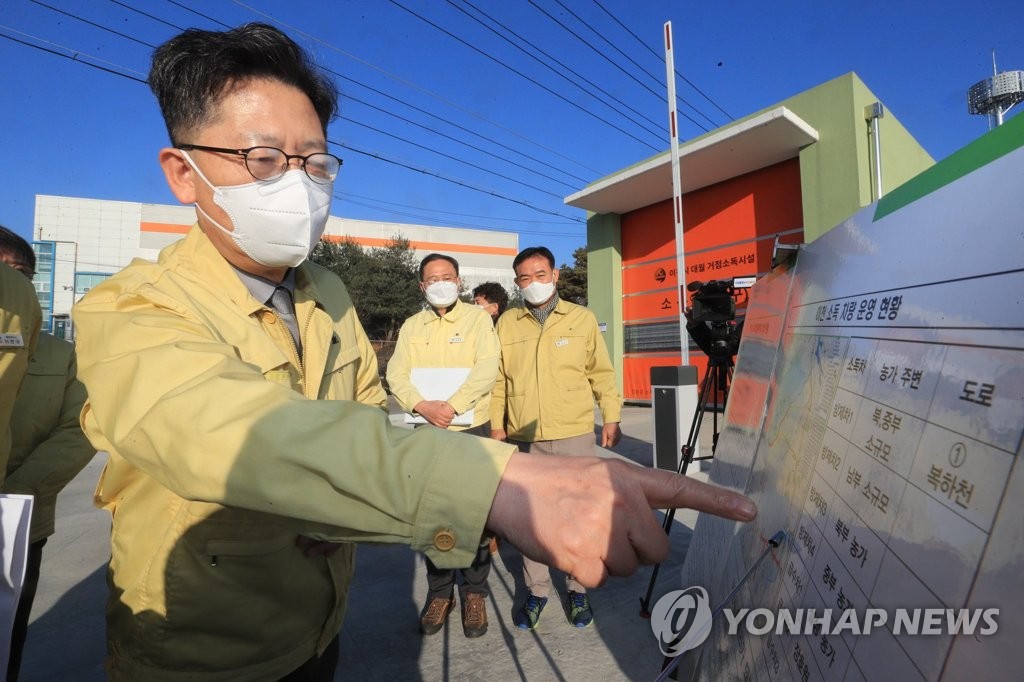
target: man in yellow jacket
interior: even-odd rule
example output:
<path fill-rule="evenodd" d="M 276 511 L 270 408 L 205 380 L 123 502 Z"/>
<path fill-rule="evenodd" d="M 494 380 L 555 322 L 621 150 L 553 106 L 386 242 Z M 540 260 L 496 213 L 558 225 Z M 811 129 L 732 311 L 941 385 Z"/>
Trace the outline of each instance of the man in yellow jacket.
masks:
<path fill-rule="evenodd" d="M 436 427 L 486 437 L 490 435 L 490 398 L 497 372 L 500 349 L 489 315 L 477 306 L 464 303 L 458 297 L 461 284 L 457 259 L 442 254 L 432 253 L 423 258 L 419 267 L 420 287 L 430 307 L 407 319 L 402 325 L 394 353 L 388 363 L 387 378 L 390 389 L 404 411 Z M 471 566 L 460 571 L 463 581 L 460 591 L 464 634 L 470 638 L 482 636 L 487 630 L 486 602 L 489 592 L 487 581 L 491 566 L 489 544 L 485 542 L 478 551 Z M 455 570 L 437 567 L 428 557 L 426 561 L 428 588 L 427 602 L 421 613 L 420 628 L 424 634 L 434 634 L 441 629 L 454 605 Z M 456 388 L 442 399 L 427 382 L 437 378 L 413 375 L 419 370 L 441 369 L 445 372 L 459 372 Z M 423 392 L 429 392 L 434 399 L 425 399 Z"/>
<path fill-rule="evenodd" d="M 620 440 L 621 399 L 617 390 L 613 368 L 595 316 L 585 308 L 559 298 L 556 289 L 559 274 L 552 252 L 545 247 L 528 247 L 515 256 L 513 267 L 525 304 L 507 311 L 498 321 L 497 330 L 503 353 L 492 401 L 491 426 L 494 439 L 515 441 L 521 451 L 544 455 L 594 456 L 595 400 L 603 416 L 601 447 L 612 447 Z M 529 596 L 514 620 L 520 629 L 534 629 L 550 595 L 551 581 L 547 565 L 524 556 L 524 573 Z M 584 584 L 571 575 L 567 576 L 566 608 L 569 620 L 576 627 L 588 627 L 594 618 Z"/>
<path fill-rule="evenodd" d="M 30 355 L 36 347 L 41 325 L 41 311 L 34 287 L 23 275 L 6 264 L 0 263 L 0 484 L 3 479 L 11 447 L 10 426 L 14 405 L 28 367 Z"/>
<path fill-rule="evenodd" d="M 357 542 L 406 543 L 446 569 L 471 565 L 486 530 L 504 535 L 526 554 L 553 563 L 591 585 L 667 555 L 668 543 L 649 508 L 686 505 L 745 520 L 757 512 L 745 497 L 670 474 L 597 461 L 554 461 L 518 454 L 508 445 L 438 429 L 400 429 L 390 426 L 372 349 L 339 277 L 305 261 L 324 229 L 341 160 L 327 152 L 327 125 L 336 112 L 336 90 L 294 42 L 271 25 L 249 24 L 222 33 L 189 29 L 156 49 L 148 80 L 160 104 L 172 143 L 158 157 L 171 190 L 182 203 L 195 204 L 198 223 L 183 240 L 162 250 L 157 263 L 136 261 L 92 290 L 75 308 L 80 376 L 89 393 L 81 424 L 94 446 L 110 454 L 96 491 L 96 502 L 113 513 L 107 616 L 108 672 L 113 680 L 331 680 L 338 662 L 338 641 Z M 590 537 L 580 544 L 564 535 L 580 513 L 593 519 Z M 533 521 L 557 501 L 571 503 L 572 514 Z M 584 482 L 586 494 L 567 481 Z"/>
<path fill-rule="evenodd" d="M 81 431 L 79 415 L 85 400 L 85 388 L 77 378 L 74 346 L 45 332 L 41 332 L 15 405 L 11 422 L 11 453 L 6 468 L 6 479 L 2 488 L 4 493 L 34 495 L 27 562 L 24 581 L 14 621 L 6 680 L 17 682 L 29 618 L 39 579 L 43 548 L 48 537 L 54 533 L 57 495 L 81 470 L 95 454 L 95 450 Z M 6 228 L 0 227 L 0 260 L 19 271 L 30 281 L 35 273 L 35 253 L 26 241 Z"/>

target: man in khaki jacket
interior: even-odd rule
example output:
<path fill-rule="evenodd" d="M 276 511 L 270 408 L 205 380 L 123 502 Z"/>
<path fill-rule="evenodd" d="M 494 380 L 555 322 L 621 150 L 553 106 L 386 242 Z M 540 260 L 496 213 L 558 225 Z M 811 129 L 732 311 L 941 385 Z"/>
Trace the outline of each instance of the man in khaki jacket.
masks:
<path fill-rule="evenodd" d="M 36 347 L 41 325 L 41 311 L 34 287 L 22 274 L 4 263 L 0 263 L 0 483 L 2 483 L 11 447 L 10 426 L 14 405 L 28 367 L 30 355 Z"/>
<path fill-rule="evenodd" d="M 81 423 L 94 446 L 111 454 L 96 491 L 96 503 L 112 511 L 112 555 L 108 580 L 108 674 L 115 680 L 331 680 L 337 667 L 338 641 L 357 542 L 405 543 L 448 569 L 470 565 L 486 530 L 500 534 L 530 556 L 555 564 L 591 586 L 667 555 L 668 543 L 649 508 L 685 505 L 750 520 L 757 511 L 745 497 L 670 474 L 592 460 L 545 461 L 496 442 L 438 429 L 399 430 L 390 425 L 373 352 L 340 279 L 305 260 L 324 229 L 341 160 L 328 153 L 327 126 L 336 111 L 336 90 L 294 42 L 272 26 L 252 23 L 223 33 L 188 29 L 155 50 L 150 78 L 172 141 L 158 156 L 171 190 L 182 203 L 196 204 L 197 224 L 183 240 L 162 250 L 157 263 L 136 261 L 92 290 L 75 308 L 80 376 L 89 393 Z M 578 513 L 593 519 L 590 536 L 582 543 L 565 538 Z M 557 501 L 570 503 L 573 513 L 535 523 L 529 510 L 550 510 Z M 585 494 L 568 481 L 585 483 Z"/>
<path fill-rule="evenodd" d="M 55 531 L 56 496 L 81 470 L 95 454 L 95 450 L 83 434 L 79 422 L 79 415 L 85 399 L 85 388 L 76 377 L 76 362 L 73 344 L 41 331 L 15 405 L 11 422 L 11 453 L 6 468 L 6 479 L 2 487 L 4 493 L 34 495 L 25 577 L 15 617 L 6 678 L 8 682 L 17 682 L 30 613 L 38 585 L 44 544 Z M 0 260 L 20 272 L 31 282 L 35 271 L 35 253 L 26 241 L 6 228 L 0 227 Z"/>
<path fill-rule="evenodd" d="M 619 441 L 621 404 L 613 368 L 594 315 L 584 307 L 559 299 L 556 289 L 559 273 L 552 253 L 545 247 L 530 247 L 520 252 L 512 262 L 517 284 L 523 292 L 524 305 L 509 310 L 498 320 L 497 329 L 503 352 L 492 401 L 491 428 L 494 439 L 515 441 L 521 451 L 545 455 L 594 456 L 594 401 L 602 411 L 602 447 L 612 447 Z M 520 629 L 535 629 L 552 587 L 547 565 L 524 556 L 524 574 L 529 595 L 514 620 Z M 570 574 L 567 579 L 566 609 L 569 621 L 576 627 L 588 627 L 594 618 L 584 584 Z"/>
<path fill-rule="evenodd" d="M 490 317 L 479 307 L 461 302 L 458 297 L 461 284 L 457 260 L 449 256 L 433 253 L 423 258 L 419 267 L 420 287 L 430 307 L 407 319 L 402 325 L 394 353 L 388 363 L 387 376 L 389 388 L 403 409 L 436 427 L 486 437 L 490 435 L 490 398 L 497 372 L 500 350 Z M 471 565 L 460 571 L 463 581 L 460 591 L 464 634 L 471 638 L 481 636 L 487 632 L 486 600 L 489 595 L 487 581 L 491 565 L 488 541 L 478 551 Z M 422 633 L 430 635 L 440 631 L 454 605 L 455 570 L 438 568 L 428 557 L 426 561 L 428 588 L 427 602 L 421 613 L 420 626 Z M 458 387 L 444 398 L 425 399 L 420 391 L 428 389 L 421 378 L 418 386 L 413 380 L 414 371 L 424 369 L 466 372 Z"/>

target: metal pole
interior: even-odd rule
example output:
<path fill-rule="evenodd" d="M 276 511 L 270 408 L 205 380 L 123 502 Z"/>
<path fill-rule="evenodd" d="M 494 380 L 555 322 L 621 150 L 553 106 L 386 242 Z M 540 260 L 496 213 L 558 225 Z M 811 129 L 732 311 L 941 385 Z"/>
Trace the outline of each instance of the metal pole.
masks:
<path fill-rule="evenodd" d="M 873 138 L 875 162 L 876 190 L 876 198 L 880 199 L 882 195 L 882 169 L 880 155 L 879 119 L 876 115 L 872 121 Z"/>
<path fill-rule="evenodd" d="M 673 189 L 673 207 L 675 234 L 676 265 L 680 348 L 682 365 L 689 365 L 688 353 L 689 339 L 686 329 L 684 285 L 685 287 L 683 220 L 682 194 L 680 173 L 678 128 L 677 122 L 674 57 L 673 54 L 671 21 L 664 23 L 664 38 L 670 141 L 670 152 Z"/>
<path fill-rule="evenodd" d="M 879 127 L 879 119 L 884 116 L 884 106 L 879 102 L 875 102 L 865 107 L 865 115 L 871 124 L 871 134 L 873 146 L 875 185 L 874 199 L 877 200 L 882 197 L 882 167 L 880 154 L 881 152 Z"/>

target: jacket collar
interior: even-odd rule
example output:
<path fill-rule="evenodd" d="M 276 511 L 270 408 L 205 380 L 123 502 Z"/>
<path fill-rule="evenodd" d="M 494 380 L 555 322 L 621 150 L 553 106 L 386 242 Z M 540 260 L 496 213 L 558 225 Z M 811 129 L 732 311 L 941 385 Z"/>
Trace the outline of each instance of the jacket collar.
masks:
<path fill-rule="evenodd" d="M 560 297 L 555 307 L 550 314 L 553 315 L 564 315 L 568 313 L 571 304 Z M 516 319 L 520 320 L 524 317 L 528 316 L 535 319 L 532 314 L 525 301 L 521 306 L 512 309 L 516 311 Z"/>
<path fill-rule="evenodd" d="M 229 299 L 246 314 L 250 315 L 264 307 L 265 302 L 254 297 L 231 265 L 220 253 L 202 230 L 195 224 L 174 252 L 175 257 L 192 272 L 194 276 Z M 305 263 L 295 268 L 295 289 L 293 293 L 296 303 L 302 300 L 319 300 L 319 293 Z"/>
<path fill-rule="evenodd" d="M 430 306 L 425 310 L 431 314 L 424 317 L 423 325 L 438 321 L 452 323 L 456 323 L 466 316 L 469 306 L 457 298 L 451 309 L 447 311 L 443 317 L 438 314 L 435 308 Z"/>

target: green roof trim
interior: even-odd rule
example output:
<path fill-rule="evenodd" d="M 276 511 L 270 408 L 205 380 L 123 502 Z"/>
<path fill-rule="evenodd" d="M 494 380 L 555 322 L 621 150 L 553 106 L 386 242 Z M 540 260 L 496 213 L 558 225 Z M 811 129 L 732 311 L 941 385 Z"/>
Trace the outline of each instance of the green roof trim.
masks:
<path fill-rule="evenodd" d="M 877 203 L 873 221 L 876 221 L 960 178 L 988 163 L 1024 145 L 1024 116 L 1019 115 L 1010 119 L 1000 126 L 984 135 L 882 197 Z"/>

